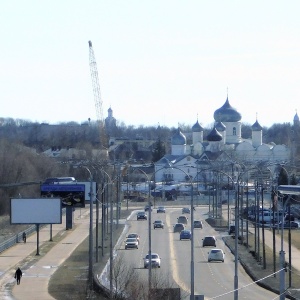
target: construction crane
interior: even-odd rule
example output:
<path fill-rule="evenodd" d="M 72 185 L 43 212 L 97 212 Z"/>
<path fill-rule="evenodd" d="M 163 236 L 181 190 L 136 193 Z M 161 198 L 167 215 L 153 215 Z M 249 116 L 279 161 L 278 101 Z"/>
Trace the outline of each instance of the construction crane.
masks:
<path fill-rule="evenodd" d="M 99 127 L 99 135 L 100 139 L 101 147 L 106 149 L 107 144 L 105 130 L 105 125 L 103 117 L 102 102 L 100 87 L 97 66 L 95 56 L 92 45 L 92 41 L 89 41 L 89 60 L 92 83 L 94 97 L 95 105 L 97 120 Z"/>

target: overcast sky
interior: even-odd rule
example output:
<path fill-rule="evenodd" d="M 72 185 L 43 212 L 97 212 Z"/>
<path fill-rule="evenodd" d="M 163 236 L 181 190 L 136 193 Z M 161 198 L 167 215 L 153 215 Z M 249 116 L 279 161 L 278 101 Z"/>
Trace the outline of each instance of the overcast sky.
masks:
<path fill-rule="evenodd" d="M 275 123 L 292 122 L 296 112 L 300 107 L 300 1 L 254 0 L 249 1 L 154 0 L 149 1 L 137 0 L 93 0 L 26 1 L 2 0 L 0 14 L 0 77 L 1 83 L 0 96 L 1 102 L 0 117 L 19 119 L 55 124 L 68 121 L 83 122 L 97 119 L 90 72 L 88 40 L 92 41 L 98 69 L 101 92 L 103 116 L 107 118 L 107 110 L 111 106 L 115 119 L 128 125 L 151 125 L 176 126 L 180 124 L 193 125 L 198 118 L 200 124 L 207 126 L 213 123 L 213 112 L 224 104 L 228 93 L 230 104 L 242 114 L 242 123 L 252 124 L 258 119 L 260 125 L 268 127 Z"/>

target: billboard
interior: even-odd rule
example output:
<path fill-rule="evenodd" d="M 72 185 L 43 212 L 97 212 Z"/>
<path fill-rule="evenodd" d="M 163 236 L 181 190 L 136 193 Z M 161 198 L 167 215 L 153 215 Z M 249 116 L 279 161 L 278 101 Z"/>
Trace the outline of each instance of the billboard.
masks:
<path fill-rule="evenodd" d="M 85 185 L 83 184 L 43 184 L 40 186 L 41 196 L 44 197 L 49 198 L 54 197 L 58 198 L 57 197 L 61 198 L 62 206 L 64 207 L 68 206 L 83 207 L 85 206 Z"/>
<path fill-rule="evenodd" d="M 11 224 L 62 224 L 62 213 L 61 198 L 10 198 L 10 220 Z"/>

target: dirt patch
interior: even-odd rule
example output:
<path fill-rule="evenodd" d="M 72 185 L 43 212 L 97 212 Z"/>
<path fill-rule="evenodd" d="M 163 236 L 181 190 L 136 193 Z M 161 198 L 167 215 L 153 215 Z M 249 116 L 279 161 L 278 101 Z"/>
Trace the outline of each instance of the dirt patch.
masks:
<path fill-rule="evenodd" d="M 72 254 L 57 270 L 50 279 L 49 286 L 49 292 L 51 296 L 58 300 L 74 300 L 91 299 L 104 300 L 108 299 L 95 284 L 94 287 L 94 292 L 90 292 L 88 280 L 89 262 L 89 238 L 86 238 L 75 250 Z M 109 237 L 109 233 L 107 233 L 105 238 L 102 257 L 102 249 L 99 245 L 99 259 L 97 265 L 95 262 L 94 268 L 100 271 L 104 269 L 109 259 L 110 251 L 109 244 L 110 242 Z M 125 227 L 122 225 L 114 225 L 113 238 L 113 247 L 116 244 Z M 121 212 L 121 218 L 126 218 L 131 212 L 130 210 Z M 99 231 L 99 241 L 101 241 L 101 225 Z M 94 235 L 94 242 L 96 237 Z"/>

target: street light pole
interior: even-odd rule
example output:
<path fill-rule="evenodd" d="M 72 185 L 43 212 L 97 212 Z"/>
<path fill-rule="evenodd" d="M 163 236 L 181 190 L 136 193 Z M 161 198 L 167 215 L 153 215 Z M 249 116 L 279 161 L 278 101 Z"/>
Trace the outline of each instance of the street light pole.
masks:
<path fill-rule="evenodd" d="M 93 288 L 93 184 L 92 186 L 93 178 L 92 173 L 88 167 L 84 166 L 85 169 L 89 172 L 90 178 L 90 190 L 89 194 L 90 198 L 90 215 L 89 234 L 89 285 L 91 291 Z"/>
<path fill-rule="evenodd" d="M 193 188 L 193 184 L 191 181 L 191 231 L 192 235 L 191 240 L 191 299 L 189 300 L 194 300 L 194 207 Z"/>

